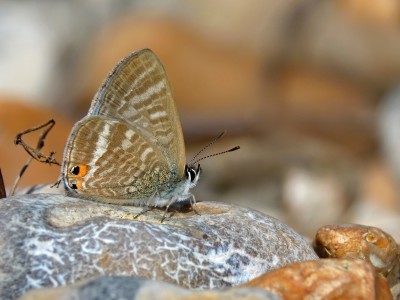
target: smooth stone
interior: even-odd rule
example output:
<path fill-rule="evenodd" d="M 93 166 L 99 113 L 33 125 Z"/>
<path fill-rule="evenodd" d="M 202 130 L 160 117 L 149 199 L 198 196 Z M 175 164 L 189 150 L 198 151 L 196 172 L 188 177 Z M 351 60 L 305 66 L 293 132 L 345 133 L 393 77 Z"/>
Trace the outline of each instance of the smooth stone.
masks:
<path fill-rule="evenodd" d="M 379 228 L 357 224 L 341 224 L 337 225 L 327 225 L 320 228 L 317 232 L 313 243 L 316 253 L 322 258 L 340 258 L 358 259 L 363 260 L 371 264 L 375 269 L 379 273 L 386 278 L 394 298 L 400 297 L 400 247 L 390 235 Z"/>
<path fill-rule="evenodd" d="M 370 264 L 361 260 L 351 259 L 321 259 L 321 260 L 302 262 L 296 263 L 274 270 L 244 284 L 242 287 L 254 287 L 261 288 L 279 295 L 284 299 L 373 299 L 388 300 L 393 299 L 386 279 L 375 271 L 374 267 Z"/>
<path fill-rule="evenodd" d="M 0 299 L 13 299 L 31 289 L 42 287 L 52 287 L 69 284 L 99 275 L 120 275 L 137 276 L 169 282 L 183 287 L 201 289 L 216 289 L 238 285 L 269 271 L 299 261 L 319 259 L 306 239 L 289 227 L 278 220 L 253 210 L 214 202 L 200 202 L 195 207 L 199 215 L 192 211 L 175 213 L 161 222 L 164 211 L 155 209 L 135 218 L 143 208 L 105 204 L 53 194 L 36 194 L 10 197 L 0 202 L 0 238 L 2 245 L 0 256 L 1 283 Z"/>
<path fill-rule="evenodd" d="M 361 259 L 368 262 L 375 267 L 377 272 L 388 278 L 388 282 L 392 286 L 399 283 L 400 255 L 400 248 L 391 236 L 379 228 L 357 224 L 339 224 L 337 225 L 327 225 L 320 228 L 317 232 L 313 243 L 316 253 L 322 258 L 338 258 Z"/>
<path fill-rule="evenodd" d="M 195 291 L 186 289 L 163 282 L 150 280 L 134 277 L 127 277 L 115 276 L 111 277 L 103 276 L 98 277 L 75 284 L 71 286 L 54 288 L 48 288 L 33 290 L 19 298 L 19 300 L 50 300 L 54 299 L 71 300 L 96 300 L 100 299 L 115 300 L 127 299 L 138 300 L 215 300 L 221 299 L 238 300 L 277 300 L 282 298 L 270 292 L 256 288 L 234 288 L 222 291 Z"/>

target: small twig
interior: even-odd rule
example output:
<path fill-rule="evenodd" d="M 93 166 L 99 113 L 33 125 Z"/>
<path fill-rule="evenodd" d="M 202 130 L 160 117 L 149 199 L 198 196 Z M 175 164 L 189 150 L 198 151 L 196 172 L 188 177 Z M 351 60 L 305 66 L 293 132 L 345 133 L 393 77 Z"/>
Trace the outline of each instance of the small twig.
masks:
<path fill-rule="evenodd" d="M 1 167 L 0 169 L 0 199 L 2 198 L 6 198 L 7 194 L 6 196 L 6 191 L 3 178 L 1 170 Z"/>
<path fill-rule="evenodd" d="M 18 134 L 13 142 L 17 145 L 21 145 L 30 156 L 34 159 L 40 162 L 52 164 L 61 165 L 53 156 L 56 152 L 50 152 L 50 155 L 46 155 L 39 151 L 43 148 L 45 139 L 50 131 L 53 127 L 55 125 L 55 121 L 52 119 L 48 121 L 48 122 L 26 130 Z M 38 143 L 35 149 L 34 149 L 23 141 L 22 138 L 23 135 L 39 130 L 46 127 L 48 126 L 42 133 L 38 140 Z"/>
<path fill-rule="evenodd" d="M 45 139 L 50 131 L 53 127 L 55 125 L 55 121 L 52 119 L 47 122 L 32 128 L 26 130 L 18 134 L 13 142 L 17 145 L 21 145 L 30 156 L 25 164 L 21 169 L 19 175 L 18 175 L 10 192 L 10 195 L 13 195 L 20 180 L 22 176 L 33 159 L 43 163 L 62 165 L 53 157 L 56 152 L 51 152 L 48 156 L 39 151 L 43 148 Z M 22 140 L 22 136 L 29 133 L 42 129 L 45 128 L 42 133 L 39 137 L 37 145 L 35 149 L 34 149 Z"/>

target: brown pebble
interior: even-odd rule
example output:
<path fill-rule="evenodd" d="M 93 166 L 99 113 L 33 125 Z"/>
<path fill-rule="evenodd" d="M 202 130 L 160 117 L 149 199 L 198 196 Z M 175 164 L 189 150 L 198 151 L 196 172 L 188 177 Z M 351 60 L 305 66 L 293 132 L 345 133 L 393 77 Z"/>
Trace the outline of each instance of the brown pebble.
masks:
<path fill-rule="evenodd" d="M 285 299 L 389 299 L 393 299 L 386 280 L 383 276 L 379 275 L 371 265 L 365 262 L 359 260 L 335 259 L 320 260 L 295 263 L 267 273 L 242 285 L 242 287 L 256 287 L 265 289 L 278 294 Z"/>
<path fill-rule="evenodd" d="M 345 224 L 341 225 L 328 225 L 320 228 L 317 233 L 314 242 L 314 249 L 321 258 L 340 258 L 361 259 L 370 263 L 374 266 L 379 273 L 388 278 L 388 281 L 391 287 L 398 282 L 399 258 L 400 251 L 396 242 L 391 236 L 380 229 L 375 227 L 355 224 Z"/>

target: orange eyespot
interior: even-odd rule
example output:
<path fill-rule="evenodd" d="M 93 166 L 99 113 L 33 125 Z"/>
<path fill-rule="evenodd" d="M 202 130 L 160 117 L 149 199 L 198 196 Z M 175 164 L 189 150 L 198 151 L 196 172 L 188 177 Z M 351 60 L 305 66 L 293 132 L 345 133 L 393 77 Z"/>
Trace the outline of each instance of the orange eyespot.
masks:
<path fill-rule="evenodd" d="M 79 164 L 72 166 L 69 171 L 69 177 L 82 177 L 86 175 L 88 171 L 88 169 L 87 165 L 82 164 Z"/>
<path fill-rule="evenodd" d="M 68 183 L 69 187 L 73 190 L 81 190 L 82 188 L 83 182 L 83 178 L 88 172 L 88 166 L 83 164 L 77 164 L 72 166 L 69 170 L 67 175 Z"/>
<path fill-rule="evenodd" d="M 69 187 L 74 190 L 78 189 L 78 190 L 82 189 L 82 181 L 80 178 L 79 180 L 75 179 L 70 181 L 69 182 Z"/>

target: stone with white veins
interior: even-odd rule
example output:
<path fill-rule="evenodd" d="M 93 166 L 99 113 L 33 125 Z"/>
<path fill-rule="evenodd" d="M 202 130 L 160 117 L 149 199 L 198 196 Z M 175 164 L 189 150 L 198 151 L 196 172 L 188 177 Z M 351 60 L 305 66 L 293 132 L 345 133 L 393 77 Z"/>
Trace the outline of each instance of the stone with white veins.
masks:
<path fill-rule="evenodd" d="M 52 194 L 37 194 L 9 197 L 0 201 L 0 239 L 1 243 L 0 258 L 0 299 L 13 299 L 34 288 L 66 285 L 98 275 L 114 275 L 137 276 L 169 282 L 183 287 L 201 289 L 215 289 L 239 285 L 268 271 L 298 261 L 318 259 L 313 250 L 302 236 L 278 220 L 253 210 L 214 202 L 203 202 L 196 205 L 197 215 L 194 211 L 178 212 L 160 222 L 165 211 L 156 209 L 134 218 L 143 209 L 139 207 L 111 205 Z"/>

